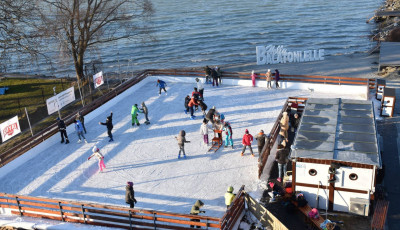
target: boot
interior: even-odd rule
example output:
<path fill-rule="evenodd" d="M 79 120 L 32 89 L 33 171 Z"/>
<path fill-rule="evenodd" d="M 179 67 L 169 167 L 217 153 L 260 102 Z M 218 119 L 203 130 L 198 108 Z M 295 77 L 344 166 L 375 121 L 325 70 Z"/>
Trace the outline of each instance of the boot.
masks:
<path fill-rule="evenodd" d="M 244 152 L 241 152 L 241 156 L 244 156 Z"/>
<path fill-rule="evenodd" d="M 67 138 L 65 143 L 68 144 L 69 142 L 69 140 Z"/>

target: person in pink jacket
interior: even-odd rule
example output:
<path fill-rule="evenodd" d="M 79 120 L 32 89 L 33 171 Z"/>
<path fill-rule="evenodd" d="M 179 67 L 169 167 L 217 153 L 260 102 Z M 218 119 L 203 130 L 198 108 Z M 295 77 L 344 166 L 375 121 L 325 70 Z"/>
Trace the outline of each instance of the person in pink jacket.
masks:
<path fill-rule="evenodd" d="M 106 167 L 104 163 L 104 157 L 100 152 L 99 148 L 95 145 L 92 150 L 93 154 L 89 157 L 88 158 L 89 161 L 93 156 L 94 158 L 94 156 L 98 158 L 99 162 L 98 161 L 99 171 L 102 172 L 104 171 L 102 170 L 106 168 Z"/>
<path fill-rule="evenodd" d="M 243 148 L 241 154 L 241 156 L 243 156 L 247 146 L 249 147 L 251 155 L 254 157 L 254 155 L 252 149 L 251 144 L 253 141 L 253 137 L 250 133 L 249 135 L 249 132 L 246 128 L 245 133 L 242 139 Z"/>
<path fill-rule="evenodd" d="M 257 75 L 253 72 L 255 71 L 253 69 L 251 75 L 252 82 L 252 86 L 255 87 L 256 83 L 255 83 Z"/>

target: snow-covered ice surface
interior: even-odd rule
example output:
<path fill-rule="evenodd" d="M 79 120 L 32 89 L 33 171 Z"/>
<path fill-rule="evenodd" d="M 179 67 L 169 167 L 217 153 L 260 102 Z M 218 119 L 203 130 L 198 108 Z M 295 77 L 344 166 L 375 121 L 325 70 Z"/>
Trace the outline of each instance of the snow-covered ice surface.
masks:
<path fill-rule="evenodd" d="M 217 89 L 207 85 L 205 91 L 205 102 L 210 109 L 214 105 L 219 112 L 223 113 L 232 126 L 235 149 L 222 148 L 215 153 L 207 153 L 208 147 L 204 145 L 199 130 L 202 120 L 201 112 L 196 111 L 197 118 L 193 121 L 183 112 L 184 97 L 192 92 L 194 84 L 168 82 L 168 95 L 159 95 L 154 82 L 149 82 L 117 104 L 112 105 L 114 129 L 114 142 L 109 143 L 105 126 L 99 125 L 99 121 L 104 122 L 108 114 L 102 114 L 86 124 L 88 144 L 77 144 L 77 133 L 68 133 L 71 143 L 50 145 L 36 157 L 14 170 L 0 181 L 0 192 L 16 194 L 92 202 L 126 206 L 124 201 L 126 181 L 133 181 L 136 198 L 138 202 L 135 208 L 182 213 L 189 213 L 191 207 L 197 199 L 203 200 L 207 216 L 222 217 L 226 209 L 223 196 L 228 186 L 233 185 L 236 192 L 242 185 L 254 196 L 260 195 L 266 184 L 258 179 L 257 144 L 253 141 L 253 147 L 256 157 L 251 157 L 247 149 L 244 157 L 240 157 L 241 147 L 241 139 L 246 128 L 254 135 L 261 129 L 269 133 L 286 99 L 290 96 L 313 97 L 337 97 L 359 99 L 357 96 L 340 94 L 334 95 L 300 90 L 255 88 L 251 87 L 223 85 Z M 131 127 L 131 106 L 136 103 L 140 106 L 144 100 L 149 110 L 150 125 L 145 125 L 143 114 L 138 114 L 142 125 Z M 97 142 L 105 158 L 106 170 L 102 173 L 97 172 L 97 160 L 93 158 L 88 161 L 93 145 Z M 186 139 L 192 142 L 184 145 L 188 159 L 177 159 L 178 147 L 175 138 L 180 130 L 186 130 Z"/>

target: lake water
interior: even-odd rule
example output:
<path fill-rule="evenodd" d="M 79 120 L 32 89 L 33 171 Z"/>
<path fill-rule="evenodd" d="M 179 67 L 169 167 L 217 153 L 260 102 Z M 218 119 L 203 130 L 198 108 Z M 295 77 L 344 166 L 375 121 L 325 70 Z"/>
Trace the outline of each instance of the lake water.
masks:
<path fill-rule="evenodd" d="M 87 56 L 87 60 L 99 60 L 103 63 L 102 68 L 105 72 L 122 72 L 152 68 L 166 68 L 195 67 L 209 65 L 256 63 L 256 46 L 265 45 L 284 45 L 286 49 L 296 51 L 312 49 L 325 49 L 325 55 L 333 55 L 367 51 L 375 45 L 370 40 L 369 36 L 375 27 L 374 23 L 367 24 L 366 20 L 371 17 L 382 2 L 374 0 L 338 0 L 332 1 L 310 0 L 282 0 L 278 1 L 264 0 L 239 0 L 221 1 L 203 0 L 199 1 L 187 0 L 152 0 L 156 11 L 152 21 L 153 33 L 158 41 L 142 43 L 125 40 L 104 46 Z M 48 65 L 43 65 L 39 68 L 35 67 L 27 71 L 49 75 L 63 76 L 70 74 L 74 75 L 72 61 L 65 64 L 65 60 L 63 65 L 57 63 L 51 71 Z M 23 67 L 19 67 L 18 72 L 24 71 Z M 58 56 L 57 51 L 53 55 Z M 13 72 L 18 68 L 14 67 Z"/>

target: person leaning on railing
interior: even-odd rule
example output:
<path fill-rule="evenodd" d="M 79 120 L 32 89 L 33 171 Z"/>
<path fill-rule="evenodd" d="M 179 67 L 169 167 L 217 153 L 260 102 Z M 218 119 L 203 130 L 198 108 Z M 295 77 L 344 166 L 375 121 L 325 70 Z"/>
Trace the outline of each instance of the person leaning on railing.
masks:
<path fill-rule="evenodd" d="M 225 202 L 227 209 L 228 209 L 234 199 L 236 195 L 237 194 L 233 194 L 234 188 L 231 186 L 229 186 L 227 190 L 227 191 L 224 196 L 225 198 Z"/>
<path fill-rule="evenodd" d="M 198 215 L 200 213 L 205 213 L 205 211 L 199 209 L 202 208 L 204 204 L 201 200 L 197 200 L 193 206 L 192 206 L 190 214 L 194 215 Z M 200 219 L 191 219 L 191 221 L 200 222 Z M 195 225 L 190 225 L 191 228 L 195 227 L 193 226 Z M 199 226 L 197 226 L 197 228 L 202 228 Z"/>

